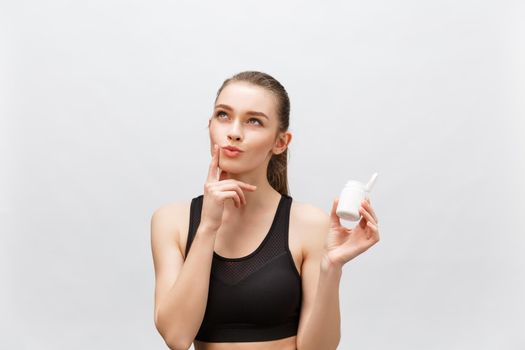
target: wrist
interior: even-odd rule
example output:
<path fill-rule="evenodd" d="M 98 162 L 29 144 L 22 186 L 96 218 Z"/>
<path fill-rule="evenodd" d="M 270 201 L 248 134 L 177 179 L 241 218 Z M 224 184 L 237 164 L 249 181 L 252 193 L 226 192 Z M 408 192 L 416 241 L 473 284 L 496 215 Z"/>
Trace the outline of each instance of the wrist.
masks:
<path fill-rule="evenodd" d="M 337 272 L 342 272 L 343 263 L 336 261 L 332 260 L 326 252 L 322 257 L 321 262 L 321 271 L 326 271 L 326 272 L 330 271 Z"/>
<path fill-rule="evenodd" d="M 196 234 L 196 235 L 205 236 L 215 236 L 218 231 L 218 228 L 214 227 L 209 225 L 204 222 L 201 222 L 198 227 Z"/>

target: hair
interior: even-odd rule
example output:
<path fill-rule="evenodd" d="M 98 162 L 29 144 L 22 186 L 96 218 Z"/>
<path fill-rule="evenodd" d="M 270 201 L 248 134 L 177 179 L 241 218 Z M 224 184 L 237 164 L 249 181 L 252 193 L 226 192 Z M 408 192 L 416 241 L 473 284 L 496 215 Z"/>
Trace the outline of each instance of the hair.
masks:
<path fill-rule="evenodd" d="M 273 77 L 266 73 L 255 71 L 244 71 L 234 75 L 223 82 L 217 93 L 215 102 L 224 88 L 229 84 L 235 82 L 247 82 L 266 89 L 272 93 L 276 97 L 277 109 L 276 107 L 279 122 L 276 136 L 276 140 L 280 132 L 288 131 L 289 125 L 290 103 L 288 94 L 283 86 Z M 267 170 L 267 178 L 271 186 L 277 191 L 282 194 L 289 195 L 288 181 L 287 176 L 288 152 L 288 146 L 282 153 L 272 156 L 269 162 Z"/>

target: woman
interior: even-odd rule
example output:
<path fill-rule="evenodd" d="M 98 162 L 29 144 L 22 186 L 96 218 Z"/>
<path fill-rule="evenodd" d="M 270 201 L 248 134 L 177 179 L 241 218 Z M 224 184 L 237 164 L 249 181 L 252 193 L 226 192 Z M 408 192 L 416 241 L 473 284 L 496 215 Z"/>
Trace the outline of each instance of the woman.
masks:
<path fill-rule="evenodd" d="M 196 197 L 189 203 L 168 204 L 156 210 L 151 219 L 151 240 L 156 279 L 155 292 L 155 325 L 170 349 L 188 349 L 193 343 L 196 350 L 251 350 L 266 349 L 281 350 L 336 349 L 340 339 L 339 285 L 344 264 L 369 248 L 379 240 L 377 218 L 367 198 L 361 208 L 362 220 L 352 229 L 344 227 L 335 213 L 338 197 L 333 201 L 330 215 L 311 205 L 294 201 L 288 193 L 287 176 L 287 149 L 293 136 L 288 130 L 290 105 L 287 93 L 279 82 L 265 73 L 250 71 L 240 73 L 225 81 L 217 93 L 213 114 L 208 124 L 212 157 L 202 195 Z"/>

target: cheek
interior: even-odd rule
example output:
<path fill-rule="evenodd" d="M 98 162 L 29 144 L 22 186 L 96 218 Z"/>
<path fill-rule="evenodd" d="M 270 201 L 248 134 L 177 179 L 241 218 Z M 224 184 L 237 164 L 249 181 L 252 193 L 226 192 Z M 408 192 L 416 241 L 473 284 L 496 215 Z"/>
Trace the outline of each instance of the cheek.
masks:
<path fill-rule="evenodd" d="M 222 134 L 222 133 L 218 127 L 212 123 L 210 126 L 209 131 L 209 135 L 211 140 L 217 142 L 220 138 Z"/>
<path fill-rule="evenodd" d="M 259 135 L 259 137 L 255 138 L 255 136 L 252 140 L 252 142 L 248 142 L 252 151 L 254 156 L 261 159 L 265 159 L 268 155 L 269 152 L 271 152 L 273 145 L 273 138 L 269 137 L 266 135 Z"/>
<path fill-rule="evenodd" d="M 216 121 L 212 121 L 209 128 L 210 134 L 211 135 L 212 135 L 215 137 L 224 136 L 227 134 L 228 130 L 227 126 Z"/>

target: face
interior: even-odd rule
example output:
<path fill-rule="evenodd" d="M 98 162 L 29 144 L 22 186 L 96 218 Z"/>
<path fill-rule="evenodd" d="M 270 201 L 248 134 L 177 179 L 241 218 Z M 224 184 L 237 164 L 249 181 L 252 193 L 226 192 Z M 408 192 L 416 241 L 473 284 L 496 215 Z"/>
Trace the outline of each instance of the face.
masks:
<path fill-rule="evenodd" d="M 279 120 L 276 111 L 276 98 L 272 93 L 261 87 L 245 82 L 233 82 L 224 87 L 217 99 L 209 124 L 210 140 L 210 152 L 212 153 L 214 143 L 219 144 L 220 150 L 219 167 L 228 173 L 237 174 L 253 171 L 260 168 L 266 172 L 266 167 L 272 155 L 282 153 L 292 137 L 289 132 L 277 134 Z M 237 156 L 227 152 L 221 147 L 232 146 L 239 148 L 241 152 Z"/>

